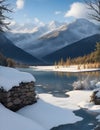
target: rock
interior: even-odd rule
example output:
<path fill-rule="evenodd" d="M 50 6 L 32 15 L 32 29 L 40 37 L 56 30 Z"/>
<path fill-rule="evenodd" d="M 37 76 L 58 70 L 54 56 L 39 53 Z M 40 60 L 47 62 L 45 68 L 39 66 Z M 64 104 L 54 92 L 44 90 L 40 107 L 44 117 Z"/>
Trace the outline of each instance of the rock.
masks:
<path fill-rule="evenodd" d="M 9 91 L 5 91 L 2 89 L 0 89 L 0 101 L 4 106 L 13 111 L 16 111 L 25 106 L 28 105 L 35 103 L 37 100 L 35 91 L 34 82 L 29 82 L 31 83 L 20 83 L 20 84 L 19 86 L 15 86 L 11 89 Z"/>
<path fill-rule="evenodd" d="M 91 96 L 91 100 L 89 101 L 94 102 L 95 105 L 100 105 L 100 97 L 97 96 L 97 94 L 99 91 L 98 89 L 96 92 L 95 90 Z"/>
<path fill-rule="evenodd" d="M 12 102 L 16 105 L 21 104 L 21 100 L 18 98 L 16 99 Z"/>
<path fill-rule="evenodd" d="M 11 97 L 7 98 L 7 102 L 11 102 L 11 98 L 9 98 Z"/>
<path fill-rule="evenodd" d="M 34 94 L 31 92 L 29 92 L 25 95 L 28 96 L 32 96 Z"/>
<path fill-rule="evenodd" d="M 10 102 L 6 105 L 9 107 L 13 106 L 13 104 L 14 103 Z"/>

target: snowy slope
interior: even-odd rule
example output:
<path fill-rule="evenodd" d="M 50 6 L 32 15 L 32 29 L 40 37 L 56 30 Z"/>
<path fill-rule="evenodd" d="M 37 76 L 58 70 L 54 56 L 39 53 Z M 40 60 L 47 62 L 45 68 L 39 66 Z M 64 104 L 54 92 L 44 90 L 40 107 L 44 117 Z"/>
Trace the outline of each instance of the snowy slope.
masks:
<path fill-rule="evenodd" d="M 35 78 L 30 74 L 25 72 L 21 72 L 13 68 L 0 66 L 0 88 L 2 86 L 4 89 L 8 91 L 9 90 L 14 86 L 19 86 L 20 83 L 23 82 L 27 83 L 28 82 L 34 81 L 35 83 Z"/>
<path fill-rule="evenodd" d="M 40 125 L 38 124 L 40 123 L 35 123 L 37 122 L 30 120 L 32 119 L 25 118 L 25 117 L 11 111 L 7 109 L 2 105 L 0 103 L 0 130 L 47 130 Z"/>
<path fill-rule="evenodd" d="M 75 21 L 74 22 L 69 24 L 70 25 L 64 24 L 58 24 L 58 23 L 53 21 L 47 25 L 39 27 L 37 27 L 37 31 L 34 33 L 28 33 L 24 34 L 22 33 L 8 34 L 8 36 L 12 41 L 13 39 L 14 44 L 15 44 L 31 54 L 36 56 L 38 57 L 42 57 L 55 51 L 65 46 L 75 42 L 92 35 L 100 33 L 99 26 L 96 25 L 92 23 L 87 20 L 83 19 L 79 19 Z"/>
<path fill-rule="evenodd" d="M 6 33 L 6 36 L 11 40 L 15 43 L 14 44 L 21 48 L 26 50 L 26 49 L 29 44 L 31 44 L 29 45 L 34 44 L 34 41 L 35 43 L 37 39 L 43 35 L 47 34 L 55 30 L 61 26 L 62 26 L 62 23 L 56 22 L 57 21 L 52 21 L 48 24 L 38 25 L 38 26 L 31 23 L 32 24 L 26 24 L 20 25 L 16 23 L 15 25 L 11 26 L 11 32 Z"/>

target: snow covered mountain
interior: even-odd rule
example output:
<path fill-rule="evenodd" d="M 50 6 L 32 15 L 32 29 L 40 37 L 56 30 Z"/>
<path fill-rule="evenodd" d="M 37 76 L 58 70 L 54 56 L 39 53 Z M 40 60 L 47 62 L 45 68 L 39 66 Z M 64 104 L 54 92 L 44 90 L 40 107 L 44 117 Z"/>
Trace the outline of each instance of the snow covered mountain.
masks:
<path fill-rule="evenodd" d="M 93 35 L 96 34 L 100 33 L 99 26 L 85 19 L 77 19 L 77 20 L 72 23 L 71 23 L 68 25 L 65 23 L 62 24 L 57 22 L 52 21 L 52 22 L 47 25 L 38 26 L 38 27 L 35 26 L 33 30 L 35 30 L 35 31 L 27 33 L 8 33 L 7 36 L 11 40 L 12 40 L 14 44 L 23 49 L 29 53 L 33 55 L 38 57 L 42 57 L 47 55 L 59 49 L 64 47 L 65 46 L 73 43 L 78 41 L 82 39 Z"/>
<path fill-rule="evenodd" d="M 65 23 L 60 23 L 56 21 L 51 21 L 48 25 L 48 29 L 52 31 L 55 30 L 64 24 Z"/>
<path fill-rule="evenodd" d="M 8 58 L 11 58 L 16 61 L 22 63 L 30 65 L 43 65 L 44 63 L 44 62 L 35 57 L 30 54 L 26 52 L 20 48 L 12 44 L 14 43 L 12 42 L 1 33 L 0 34 L 0 42 L 1 40 L 0 45 L 0 53 L 1 53 Z"/>
<path fill-rule="evenodd" d="M 29 45 L 34 45 L 32 44 L 36 43 L 37 39 L 38 39 L 43 36 L 61 27 L 62 25 L 62 23 L 59 23 L 55 21 L 52 21 L 48 24 L 43 24 L 36 26 L 38 25 L 32 24 L 21 24 L 23 25 L 17 24 L 17 23 L 11 26 L 11 32 L 7 32 L 6 35 L 11 41 L 13 41 L 15 45 L 25 50 L 26 50 L 27 46 L 29 47 Z"/>

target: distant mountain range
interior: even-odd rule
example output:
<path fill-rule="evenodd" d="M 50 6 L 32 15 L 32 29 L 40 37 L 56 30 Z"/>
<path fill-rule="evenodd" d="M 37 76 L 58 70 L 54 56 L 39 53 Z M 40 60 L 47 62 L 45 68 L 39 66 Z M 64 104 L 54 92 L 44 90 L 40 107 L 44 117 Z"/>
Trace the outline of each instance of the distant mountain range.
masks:
<path fill-rule="evenodd" d="M 66 23 L 61 23 L 63 24 L 53 21 L 47 25 L 35 26 L 33 26 L 33 29 L 31 25 L 26 25 L 31 29 L 29 33 L 9 33 L 9 31 L 6 35 L 14 44 L 22 49 L 27 52 L 36 57 L 40 58 L 45 57 L 45 56 L 54 52 L 64 47 L 73 43 L 75 43 L 83 39 L 84 38 L 97 34 L 100 34 L 99 26 L 85 19 L 79 19 L 75 21 L 74 22 L 67 25 Z M 18 28 L 17 26 L 17 30 L 20 32 L 21 29 L 23 32 L 27 32 L 28 31 L 26 26 L 23 25 L 20 29 L 20 27 Z"/>
<path fill-rule="evenodd" d="M 14 44 L 24 50 L 33 55 L 37 57 L 38 55 L 37 54 L 41 55 L 41 56 L 38 57 L 41 57 L 43 54 L 42 52 L 42 55 L 40 53 L 41 52 L 37 50 L 39 49 L 41 45 L 39 45 L 39 46 L 36 50 L 36 46 L 38 45 L 37 43 L 41 41 L 42 36 L 44 36 L 50 33 L 56 31 L 54 30 L 59 30 L 61 31 L 63 27 L 64 24 L 64 28 L 66 24 L 64 23 L 60 23 L 55 21 L 51 21 L 50 23 L 45 25 L 37 26 L 33 24 L 29 25 L 30 24 L 20 25 L 16 25 L 12 26 L 12 30 L 14 30 L 14 32 L 7 32 L 6 35 Z M 30 51 L 29 49 L 33 44 L 33 46 Z M 43 51 L 45 52 L 44 49 Z"/>
<path fill-rule="evenodd" d="M 55 60 L 56 62 L 61 60 L 61 58 L 64 60 L 66 60 L 66 58 L 73 58 L 81 56 L 83 56 L 92 52 L 93 52 L 97 42 L 100 42 L 100 34 L 96 34 L 96 35 L 91 36 L 87 38 L 85 38 L 79 41 L 69 45 L 50 54 L 44 57 L 44 61 L 45 60 L 50 64 L 54 64 Z"/>
<path fill-rule="evenodd" d="M 7 38 L 2 34 L 0 32 L 0 52 L 7 57 L 10 58 L 14 59 L 15 61 L 30 65 L 39 65 L 43 64 L 43 62 L 36 58 L 30 54 L 29 54 L 23 50 L 18 47 L 17 47 Z"/>
<path fill-rule="evenodd" d="M 39 26 L 27 24 L 25 25 L 15 25 L 11 27 L 15 30 L 11 31 L 13 32 L 7 32 L 4 37 L 4 35 L 0 35 L 0 42 L 0 51 L 6 56 L 16 60 L 22 62 L 34 65 L 43 65 L 46 63 L 52 64 L 56 61 L 59 61 L 62 57 L 64 60 L 69 57 L 73 58 L 78 56 L 82 56 L 90 53 L 94 50 L 96 43 L 96 42 L 100 41 L 100 30 L 99 26 L 85 19 L 78 19 L 72 23 L 68 24 L 64 23 L 61 23 L 53 21 L 48 24 L 44 25 L 44 24 L 39 25 Z M 16 30 L 15 32 L 12 31 Z"/>

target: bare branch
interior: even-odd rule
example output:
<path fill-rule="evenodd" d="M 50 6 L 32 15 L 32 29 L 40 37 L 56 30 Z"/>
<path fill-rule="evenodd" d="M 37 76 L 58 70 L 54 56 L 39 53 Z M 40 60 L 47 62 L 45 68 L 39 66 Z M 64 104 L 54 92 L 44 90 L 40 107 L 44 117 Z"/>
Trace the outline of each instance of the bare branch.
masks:
<path fill-rule="evenodd" d="M 5 4 L 6 0 L 0 0 L 0 32 L 2 32 L 6 30 L 7 28 L 8 30 L 8 25 L 11 23 L 7 22 L 6 23 L 7 19 L 11 19 L 10 18 L 4 15 L 6 11 L 8 13 L 13 11 L 10 9 L 9 10 L 10 5 L 9 4 Z"/>
<path fill-rule="evenodd" d="M 88 14 L 92 17 L 91 18 L 97 21 L 100 21 L 100 0 L 84 0 L 86 4 L 88 9 L 92 11 L 91 14 Z"/>

